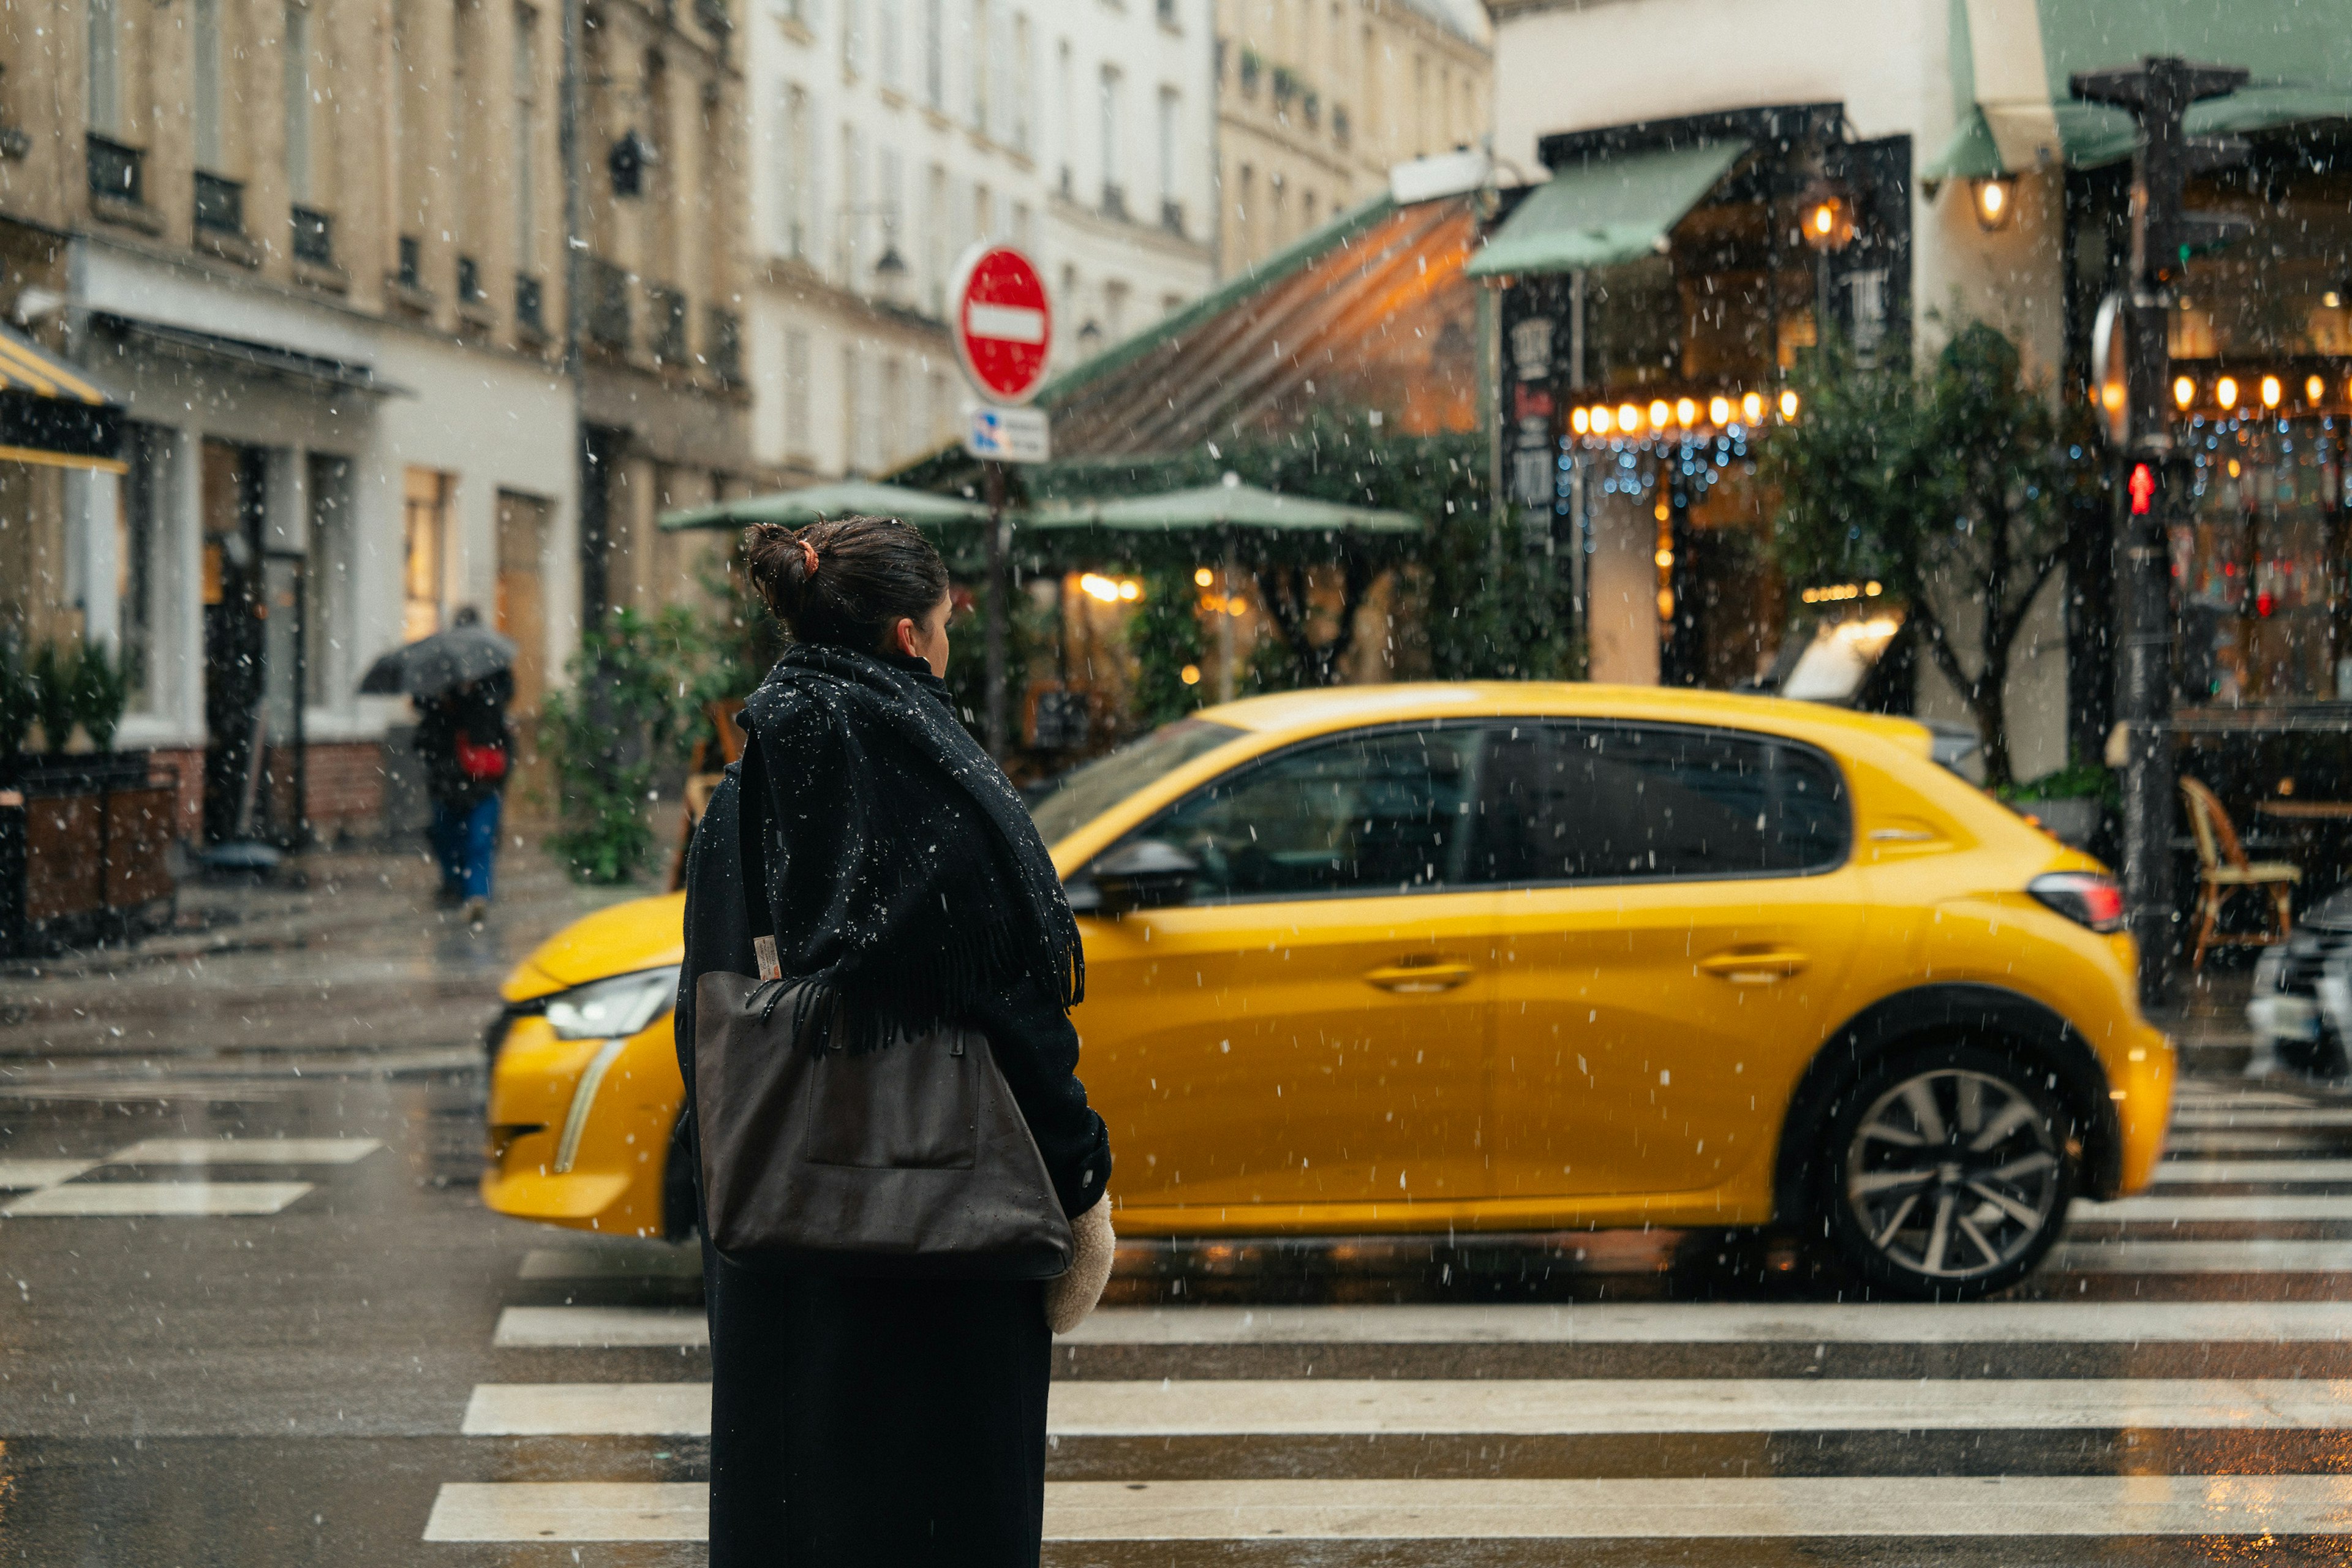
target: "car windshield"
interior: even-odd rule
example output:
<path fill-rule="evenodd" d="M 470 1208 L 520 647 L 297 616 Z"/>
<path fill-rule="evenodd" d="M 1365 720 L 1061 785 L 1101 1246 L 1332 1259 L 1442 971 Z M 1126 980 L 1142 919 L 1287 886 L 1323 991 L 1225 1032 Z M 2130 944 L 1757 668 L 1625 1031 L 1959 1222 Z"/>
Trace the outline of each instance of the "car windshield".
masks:
<path fill-rule="evenodd" d="M 1138 741 L 1060 775 L 1047 785 L 1047 793 L 1032 804 L 1033 816 L 1042 838 L 1051 847 L 1114 805 L 1191 761 L 1234 740 L 1244 732 L 1237 728 L 1200 719 L 1186 719 L 1164 725 Z"/>

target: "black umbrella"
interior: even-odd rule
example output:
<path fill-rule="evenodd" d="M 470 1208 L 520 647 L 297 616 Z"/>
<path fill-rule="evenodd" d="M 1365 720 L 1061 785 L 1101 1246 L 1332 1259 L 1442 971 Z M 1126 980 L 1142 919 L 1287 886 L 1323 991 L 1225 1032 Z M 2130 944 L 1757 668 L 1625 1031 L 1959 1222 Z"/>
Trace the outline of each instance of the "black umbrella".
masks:
<path fill-rule="evenodd" d="M 406 694 L 421 698 L 440 694 L 511 668 L 517 650 L 514 642 L 474 622 L 462 622 L 446 630 L 406 645 L 377 658 L 359 688 L 362 695 Z"/>

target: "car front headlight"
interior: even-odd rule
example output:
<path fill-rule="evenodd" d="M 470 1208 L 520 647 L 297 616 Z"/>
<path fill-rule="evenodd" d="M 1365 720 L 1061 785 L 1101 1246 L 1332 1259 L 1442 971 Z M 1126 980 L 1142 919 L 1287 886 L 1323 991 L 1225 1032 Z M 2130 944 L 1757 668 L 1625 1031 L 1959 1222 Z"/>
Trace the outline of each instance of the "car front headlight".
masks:
<path fill-rule="evenodd" d="M 619 1039 L 636 1034 L 674 1004 L 680 973 L 677 965 L 616 975 L 573 988 L 547 998 L 542 1013 L 558 1039 Z"/>

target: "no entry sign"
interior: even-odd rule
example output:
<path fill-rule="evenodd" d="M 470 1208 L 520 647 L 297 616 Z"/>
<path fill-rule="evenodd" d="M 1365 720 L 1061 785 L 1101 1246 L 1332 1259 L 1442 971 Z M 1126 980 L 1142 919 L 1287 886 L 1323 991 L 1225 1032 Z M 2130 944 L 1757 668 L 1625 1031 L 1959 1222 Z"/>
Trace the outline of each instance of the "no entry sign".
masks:
<path fill-rule="evenodd" d="M 1017 249 L 982 243 L 967 252 L 959 266 L 950 293 L 953 315 L 953 336 L 961 363 L 976 390 L 994 402 L 1025 404 L 1042 382 L 1051 344 L 1051 311 L 1042 278 L 1034 265 Z"/>

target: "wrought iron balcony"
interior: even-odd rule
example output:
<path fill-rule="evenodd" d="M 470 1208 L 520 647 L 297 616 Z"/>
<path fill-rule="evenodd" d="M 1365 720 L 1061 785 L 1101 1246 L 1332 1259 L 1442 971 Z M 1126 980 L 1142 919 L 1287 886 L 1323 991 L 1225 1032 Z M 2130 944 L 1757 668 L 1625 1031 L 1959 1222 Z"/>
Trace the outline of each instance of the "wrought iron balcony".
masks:
<path fill-rule="evenodd" d="M 707 308 L 705 335 L 706 361 L 721 381 L 730 384 L 739 384 L 742 378 L 741 331 L 740 318 L 733 312 L 716 305 Z"/>
<path fill-rule="evenodd" d="M 583 281 L 586 296 L 586 321 L 589 336 L 595 344 L 616 353 L 626 353 L 632 337 L 630 275 L 623 268 L 601 258 L 591 256 L 583 262 Z"/>
<path fill-rule="evenodd" d="M 688 304 L 683 290 L 654 284 L 646 289 L 654 337 L 650 347 L 657 362 L 666 364 L 685 363 L 688 357 Z"/>

